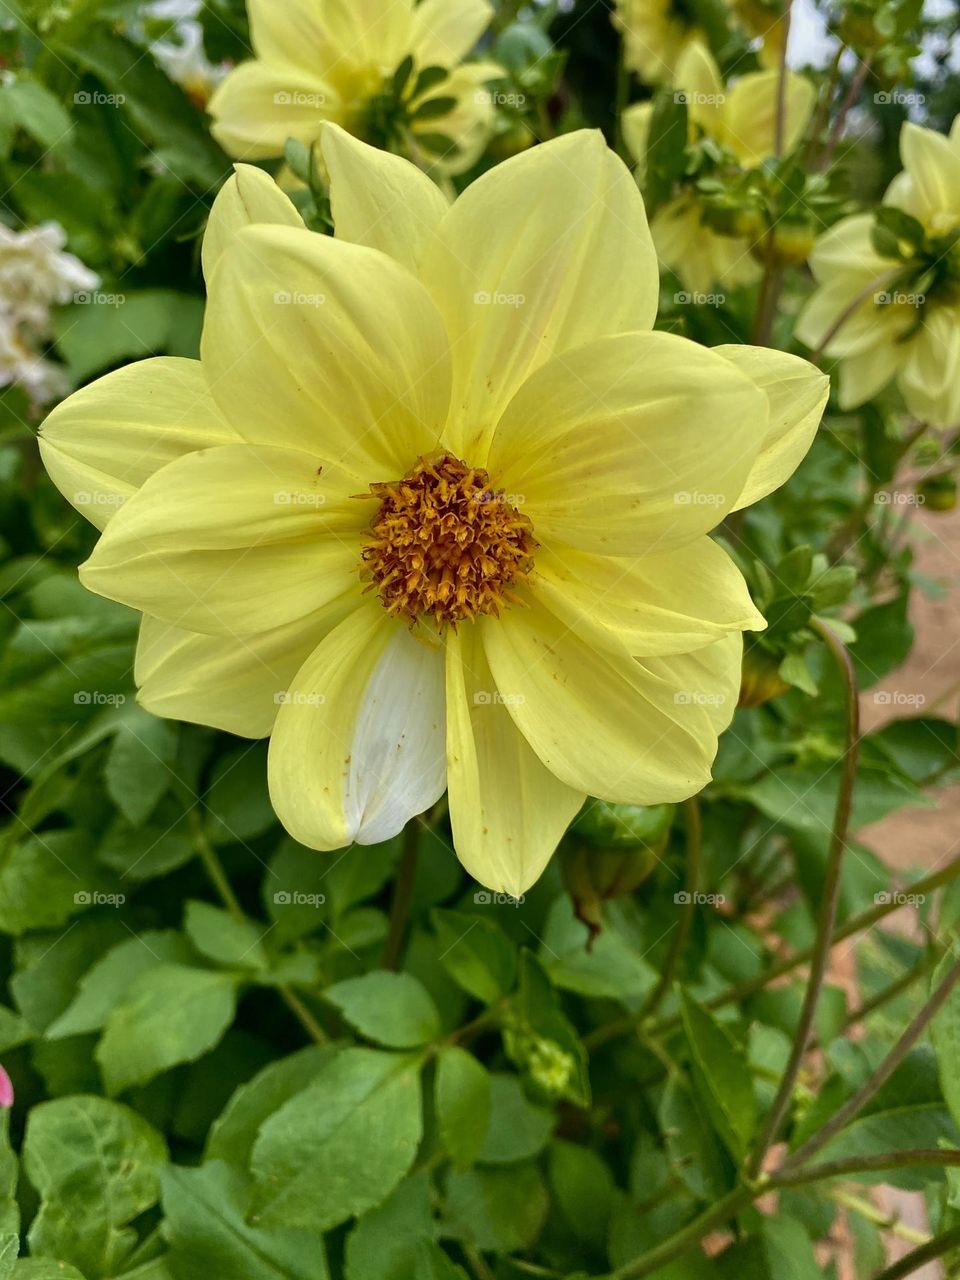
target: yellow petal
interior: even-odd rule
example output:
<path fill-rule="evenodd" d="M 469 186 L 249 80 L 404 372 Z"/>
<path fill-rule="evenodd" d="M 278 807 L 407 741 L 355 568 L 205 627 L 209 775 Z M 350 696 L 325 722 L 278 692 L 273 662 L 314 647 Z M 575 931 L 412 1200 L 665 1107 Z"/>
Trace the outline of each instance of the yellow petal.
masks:
<path fill-rule="evenodd" d="M 442 312 L 450 338 L 454 368 L 451 426 L 445 439 L 452 451 L 481 465 L 494 423 L 521 382 L 546 360 L 595 337 L 628 329 L 650 329 L 656 314 L 658 283 L 655 256 L 640 192 L 626 166 L 606 147 L 599 133 L 581 131 L 556 139 L 500 164 L 471 184 L 444 218 L 424 258 L 422 276 Z"/>
<path fill-rule="evenodd" d="M 901 131 L 900 148 L 903 165 L 911 177 L 918 202 L 918 217 L 937 231 L 947 231 L 947 225 L 940 225 L 945 217 L 951 225 L 955 224 L 960 206 L 960 155 L 947 138 L 932 130 L 906 121 Z"/>
<path fill-rule="evenodd" d="M 877 395 L 895 376 L 908 355 L 907 351 L 892 341 L 877 340 L 872 346 L 843 357 L 838 370 L 839 388 L 839 404 L 842 409 L 855 408 Z"/>
<path fill-rule="evenodd" d="M 749 377 L 766 393 L 769 404 L 768 428 L 735 510 L 758 501 L 787 481 L 806 455 L 812 443 L 828 401 L 830 388 L 829 378 L 816 367 L 802 358 L 773 349 L 739 345 L 723 345 L 712 349 Z"/>
<path fill-rule="evenodd" d="M 208 634 L 229 636 L 259 633 L 308 615 L 356 584 L 365 507 L 349 497 L 350 481 L 328 469 L 318 476 L 314 457 L 288 450 L 232 444 L 195 453 L 175 461 L 153 476 L 118 512 L 80 573 L 87 588 L 173 625 Z"/>
<path fill-rule="evenodd" d="M 257 160 L 281 156 L 286 142 L 290 137 L 309 145 L 318 138 L 324 120 L 339 118 L 341 105 L 335 89 L 313 72 L 288 65 L 248 61 L 233 69 L 215 91 L 208 108 L 213 120 L 211 130 L 215 138 L 230 155 L 240 159 Z"/>
<path fill-rule="evenodd" d="M 210 212 L 202 247 L 202 260 L 204 275 L 207 281 L 211 279 L 214 268 L 227 245 L 242 227 L 259 224 L 274 224 L 302 228 L 303 221 L 296 208 L 268 174 L 253 166 L 237 164 L 234 173 L 221 188 Z"/>
<path fill-rule="evenodd" d="M 415 273 L 426 245 L 448 208 L 448 202 L 434 182 L 409 161 L 363 143 L 335 125 L 327 125 L 322 134 L 322 150 L 330 181 L 330 196 L 337 238 L 382 251 Z"/>
<path fill-rule="evenodd" d="M 490 673 L 481 642 L 481 627 L 467 626 L 447 634 L 446 647 L 447 745 L 448 795 L 451 824 L 458 857 L 475 880 L 493 890 L 520 896 L 537 880 L 586 796 L 564 784 L 545 768 L 514 724 Z"/>
<path fill-rule="evenodd" d="M 315 0 L 284 0 L 280 5 L 274 0 L 248 0 L 247 6 L 252 42 L 259 58 L 273 62 L 295 66 L 316 66 L 317 50 L 324 49 L 328 58 L 333 54 L 323 9 L 332 7 L 318 5 Z"/>
<path fill-rule="evenodd" d="M 210 393 L 200 362 L 163 356 L 128 365 L 75 392 L 52 411 L 40 429 L 40 451 L 46 469 L 65 498 L 99 528 L 104 528 L 121 505 L 155 472 L 177 458 L 199 449 L 238 441 L 238 437 L 224 421 Z"/>
<path fill-rule="evenodd" d="M 559 357 L 533 375 L 514 398 L 497 427 L 488 465 L 496 486 L 519 498 L 539 541 L 549 544 L 553 539 L 587 550 L 618 556 L 664 552 L 692 541 L 718 524 L 739 496 L 767 429 L 767 397 L 726 359 L 686 339 L 660 332 L 605 338 Z"/>
<path fill-rule="evenodd" d="M 725 550 L 705 536 L 687 546 L 668 552 L 635 558 L 618 558 L 579 551 L 569 547 L 541 547 L 537 554 L 535 576 L 530 580 L 533 592 L 566 626 L 591 645 L 636 657 L 682 653 L 707 645 L 732 631 L 765 629 L 766 622 L 753 604 L 741 572 Z"/>
<path fill-rule="evenodd" d="M 688 122 L 699 125 L 709 136 L 720 137 L 722 132 L 720 121 L 726 96 L 723 82 L 716 64 L 707 47 L 701 39 L 696 38 L 689 41 L 678 59 L 674 80 L 675 89 L 686 103 Z"/>
<path fill-rule="evenodd" d="M 356 594 L 353 589 L 321 609 L 269 631 L 230 639 L 191 632 L 145 616 L 142 621 L 134 671 L 139 701 L 152 714 L 217 728 L 243 737 L 258 738 L 269 734 L 299 668 L 328 632 L 356 607 Z"/>
<path fill-rule="evenodd" d="M 201 347 L 212 390 L 224 414 L 246 440 L 303 449 L 322 462 L 333 461 L 356 476 L 357 492 L 373 481 L 403 476 L 420 455 L 436 447 L 447 413 L 450 375 L 446 335 L 440 317 L 424 289 L 410 273 L 380 252 L 302 230 L 256 226 L 240 232 L 226 251 L 212 283 Z"/>
<path fill-rule="evenodd" d="M 307 847 L 328 850 L 354 843 L 377 843 L 398 834 L 408 820 L 427 809 L 441 796 L 445 787 L 443 653 L 414 639 L 408 629 L 388 618 L 378 604 L 367 603 L 354 612 L 329 635 L 303 665 L 277 718 L 269 753 L 270 794 L 276 813 L 289 833 Z"/>
<path fill-rule="evenodd" d="M 613 802 L 648 804 L 679 801 L 697 793 L 709 780 L 719 730 L 732 716 L 739 687 L 741 636 L 729 636 L 693 654 L 641 660 L 594 648 L 536 603 L 530 610 L 512 609 L 497 622 L 484 625 L 484 648 L 499 691 L 511 699 L 506 704 L 513 719 L 546 767 L 570 787 Z"/>
<path fill-rule="evenodd" d="M 938 309 L 931 308 L 924 317 L 922 327 L 907 346 L 907 354 L 899 383 L 911 415 L 938 428 L 952 427 L 960 424 L 960 315 L 957 308 L 942 307 Z"/>
<path fill-rule="evenodd" d="M 420 67 L 434 66 L 451 67 L 462 61 L 474 47 L 489 25 L 493 15 L 493 7 L 485 0 L 422 0 L 414 11 L 413 51 Z"/>
<path fill-rule="evenodd" d="M 660 261 L 678 275 L 685 290 L 697 294 L 708 294 L 717 287 L 731 288 L 754 282 L 762 272 L 750 252 L 750 241 L 742 237 L 732 237 L 720 234 L 703 221 L 701 201 L 695 194 L 687 194 L 666 203 L 654 216 L 651 226 L 654 241 Z M 717 298 L 700 300 L 678 294 L 676 300 L 685 305 L 708 305 L 716 303 Z"/>
<path fill-rule="evenodd" d="M 624 140 L 631 155 L 638 165 L 644 166 L 646 158 L 646 153 L 653 108 L 652 102 L 643 102 L 629 106 L 621 115 L 621 127 Z"/>
<path fill-rule="evenodd" d="M 780 74 L 777 70 L 745 74 L 730 91 L 722 113 L 722 141 L 731 148 L 745 167 L 755 166 L 776 153 L 776 124 Z M 792 153 L 804 134 L 816 101 L 816 92 L 811 82 L 796 73 L 789 72 L 786 79 L 783 147 L 783 154 Z"/>

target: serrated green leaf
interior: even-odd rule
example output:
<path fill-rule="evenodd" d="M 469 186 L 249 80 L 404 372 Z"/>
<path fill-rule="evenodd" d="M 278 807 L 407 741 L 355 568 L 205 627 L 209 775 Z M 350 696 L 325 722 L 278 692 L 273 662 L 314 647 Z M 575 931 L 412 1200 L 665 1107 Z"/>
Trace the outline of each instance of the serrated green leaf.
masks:
<path fill-rule="evenodd" d="M 324 991 L 324 999 L 335 1006 L 347 1022 L 364 1037 L 389 1048 L 405 1049 L 418 1047 L 436 1039 L 440 1032 L 439 1016 L 432 1000 L 425 988 L 409 974 L 378 970 L 338 983 Z"/>
<path fill-rule="evenodd" d="M 96 1051 L 107 1091 L 113 1095 L 135 1085 L 145 1083 L 160 1073 L 182 1063 L 194 1061 L 216 1045 L 234 1017 L 236 1001 L 236 980 L 231 974 L 164 963 L 139 977 L 110 1017 Z"/>
<path fill-rule="evenodd" d="M 442 1048 L 438 1056 L 435 1089 L 435 1104 L 440 1138 L 455 1168 L 462 1170 L 472 1166 L 486 1139 L 491 1113 L 491 1082 L 486 1068 L 469 1052 L 455 1044 Z"/>
<path fill-rule="evenodd" d="M 418 1058 L 361 1048 L 344 1050 L 324 1066 L 314 1082 L 275 1112 L 263 1125 L 253 1151 L 251 1167 L 256 1181 L 251 1221 L 257 1224 L 326 1230 L 383 1202 L 412 1164 L 421 1136 L 421 1096 Z"/>

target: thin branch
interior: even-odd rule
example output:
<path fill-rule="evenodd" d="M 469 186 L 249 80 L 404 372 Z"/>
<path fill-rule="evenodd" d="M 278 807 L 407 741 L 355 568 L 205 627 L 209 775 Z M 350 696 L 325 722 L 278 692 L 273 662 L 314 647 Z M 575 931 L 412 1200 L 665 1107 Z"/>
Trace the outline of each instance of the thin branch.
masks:
<path fill-rule="evenodd" d="M 956 1227 L 942 1235 L 934 1238 L 905 1256 L 877 1276 L 875 1280 L 900 1280 L 913 1274 L 928 1262 L 941 1257 L 952 1249 L 960 1247 L 960 1227 Z"/>
<path fill-rule="evenodd" d="M 816 1011 L 825 976 L 836 919 L 842 864 L 845 851 L 859 754 L 859 714 L 856 679 L 852 661 L 846 648 L 831 629 L 815 618 L 812 624 L 826 642 L 844 681 L 846 712 L 846 742 L 842 765 L 842 777 L 838 796 L 822 894 L 822 903 L 804 1000 L 788 1063 L 760 1136 L 747 1162 L 747 1175 L 754 1178 L 761 1168 L 767 1151 L 776 1142 L 792 1099 L 797 1079 L 812 1036 Z"/>
<path fill-rule="evenodd" d="M 813 1135 L 796 1150 L 783 1164 L 780 1173 L 790 1172 L 803 1165 L 859 1114 L 862 1110 L 890 1078 L 928 1026 L 946 1000 L 960 976 L 960 958 L 952 965 L 947 974 L 923 1008 L 910 1024 L 896 1045 L 856 1093 Z"/>
<path fill-rule="evenodd" d="M 685 895 L 679 922 L 673 935 L 669 951 L 658 981 L 637 1016 L 641 1020 L 653 1014 L 671 985 L 679 962 L 688 941 L 696 909 L 696 900 L 699 887 L 702 858 L 702 822 L 698 798 L 694 796 L 685 803 L 687 852 L 685 883 Z"/>
<path fill-rule="evenodd" d="M 777 1171 L 771 1178 L 769 1189 L 794 1187 L 838 1177 L 855 1179 L 858 1175 L 909 1167 L 942 1166 L 960 1166 L 960 1150 L 945 1149 L 913 1149 L 868 1156 L 820 1162 L 794 1171 Z"/>
<path fill-rule="evenodd" d="M 403 850 L 395 884 L 390 917 L 389 930 L 384 951 L 383 966 L 388 969 L 396 970 L 399 966 L 412 898 L 418 857 L 422 820 L 418 817 L 409 821 L 404 832 Z"/>

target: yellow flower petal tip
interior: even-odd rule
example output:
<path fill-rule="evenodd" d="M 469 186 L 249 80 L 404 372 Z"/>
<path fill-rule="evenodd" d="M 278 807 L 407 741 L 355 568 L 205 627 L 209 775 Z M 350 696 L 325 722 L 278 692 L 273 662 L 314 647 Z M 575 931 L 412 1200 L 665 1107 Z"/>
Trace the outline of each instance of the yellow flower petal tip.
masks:
<path fill-rule="evenodd" d="M 613 802 L 670 803 L 702 789 L 739 696 L 742 632 L 764 624 L 732 559 L 709 535 L 728 513 L 783 483 L 807 450 L 823 406 L 823 376 L 797 357 L 739 346 L 712 350 L 652 328 L 659 280 L 643 203 L 629 172 L 592 132 L 563 137 L 493 168 L 451 204 L 430 194 L 418 169 L 330 128 L 325 138 L 337 235 L 309 233 L 267 177 L 240 168 L 211 218 L 209 301 L 200 361 L 146 360 L 70 396 L 42 431 L 52 478 L 82 512 L 81 492 L 97 492 L 110 519 L 81 577 L 89 587 L 144 614 L 135 670 L 143 703 L 153 710 L 255 737 L 270 734 L 269 793 L 285 828 L 303 844 L 321 850 L 388 839 L 447 791 L 456 851 L 473 877 L 498 891 L 521 894 L 538 878 L 587 793 Z M 403 244 L 388 230 L 395 216 L 420 232 Z"/>

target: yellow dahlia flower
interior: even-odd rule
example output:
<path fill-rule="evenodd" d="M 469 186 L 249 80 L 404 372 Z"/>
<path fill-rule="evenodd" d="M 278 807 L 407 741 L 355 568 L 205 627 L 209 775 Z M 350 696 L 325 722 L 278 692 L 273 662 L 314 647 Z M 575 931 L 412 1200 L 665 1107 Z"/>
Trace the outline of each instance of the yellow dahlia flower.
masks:
<path fill-rule="evenodd" d="M 494 119 L 492 99 L 484 84 L 504 74 L 497 64 L 463 62 L 489 24 L 493 11 L 487 0 L 321 0 L 247 0 L 255 59 L 241 64 L 223 81 L 210 102 L 214 136 L 233 157 L 258 160 L 281 156 L 289 137 L 311 145 L 327 120 L 380 147 L 406 150 L 421 162 L 454 173 L 468 169 L 478 159 L 491 135 Z"/>
<path fill-rule="evenodd" d="M 715 61 L 701 40 L 691 39 L 677 61 L 674 88 L 686 101 L 691 142 L 705 136 L 726 150 L 732 169 L 750 170 L 776 152 L 776 124 L 779 72 L 767 71 L 748 73 L 727 90 Z M 660 261 L 677 274 L 687 289 L 704 293 L 716 284 L 731 288 L 758 280 L 761 268 L 751 254 L 752 238 L 719 232 L 705 219 L 706 204 L 693 188 L 665 204 L 652 218 L 651 229 Z M 789 71 L 786 81 L 783 150 L 787 154 L 797 146 L 808 124 L 816 96 L 812 84 L 804 78 Z M 645 102 L 627 108 L 622 117 L 623 137 L 634 159 L 643 166 L 653 105 Z"/>
<path fill-rule="evenodd" d="M 920 237 L 914 242 L 901 241 L 897 257 L 879 252 L 874 243 L 875 216 L 869 212 L 843 219 L 817 240 L 810 262 L 818 287 L 800 317 L 796 332 L 803 342 L 839 360 L 839 397 L 842 408 L 853 408 L 869 400 L 895 379 L 911 416 L 940 428 L 960 425 L 960 195 L 960 116 L 956 117 L 949 136 L 906 122 L 899 143 L 904 170 L 893 180 L 884 197 L 884 206 L 901 210 L 919 223 Z"/>
<path fill-rule="evenodd" d="M 694 41 L 703 41 L 704 35 L 685 0 L 615 0 L 613 23 L 622 35 L 625 65 L 649 85 L 672 83 L 675 79 L 682 56 Z M 764 65 L 778 68 L 785 29 L 784 17 L 757 0 L 725 0 L 726 6 L 751 36 L 761 37 L 760 58 Z"/>
<path fill-rule="evenodd" d="M 81 576 L 86 586 L 145 614 L 135 673 L 146 708 L 252 737 L 270 734 L 269 783 L 275 810 L 293 837 L 317 850 L 386 840 L 448 791 L 454 842 L 465 867 L 487 887 L 518 894 L 535 881 L 586 795 L 643 803 L 680 800 L 702 788 L 738 697 L 742 630 L 764 627 L 737 567 L 708 534 L 728 512 L 765 496 L 792 472 L 809 447 L 827 396 L 826 378 L 801 358 L 738 345 L 711 350 L 653 329 L 659 282 L 642 200 L 630 173 L 594 132 L 569 134 L 491 169 L 451 205 L 418 168 L 329 126 L 322 138 L 337 238 L 303 230 L 292 206 L 262 173 L 241 166 L 215 206 L 203 250 L 210 294 L 199 361 L 159 358 L 121 369 L 75 394 L 51 414 L 41 432 L 44 463 L 64 495 L 103 495 L 81 507 L 106 527 Z"/>

